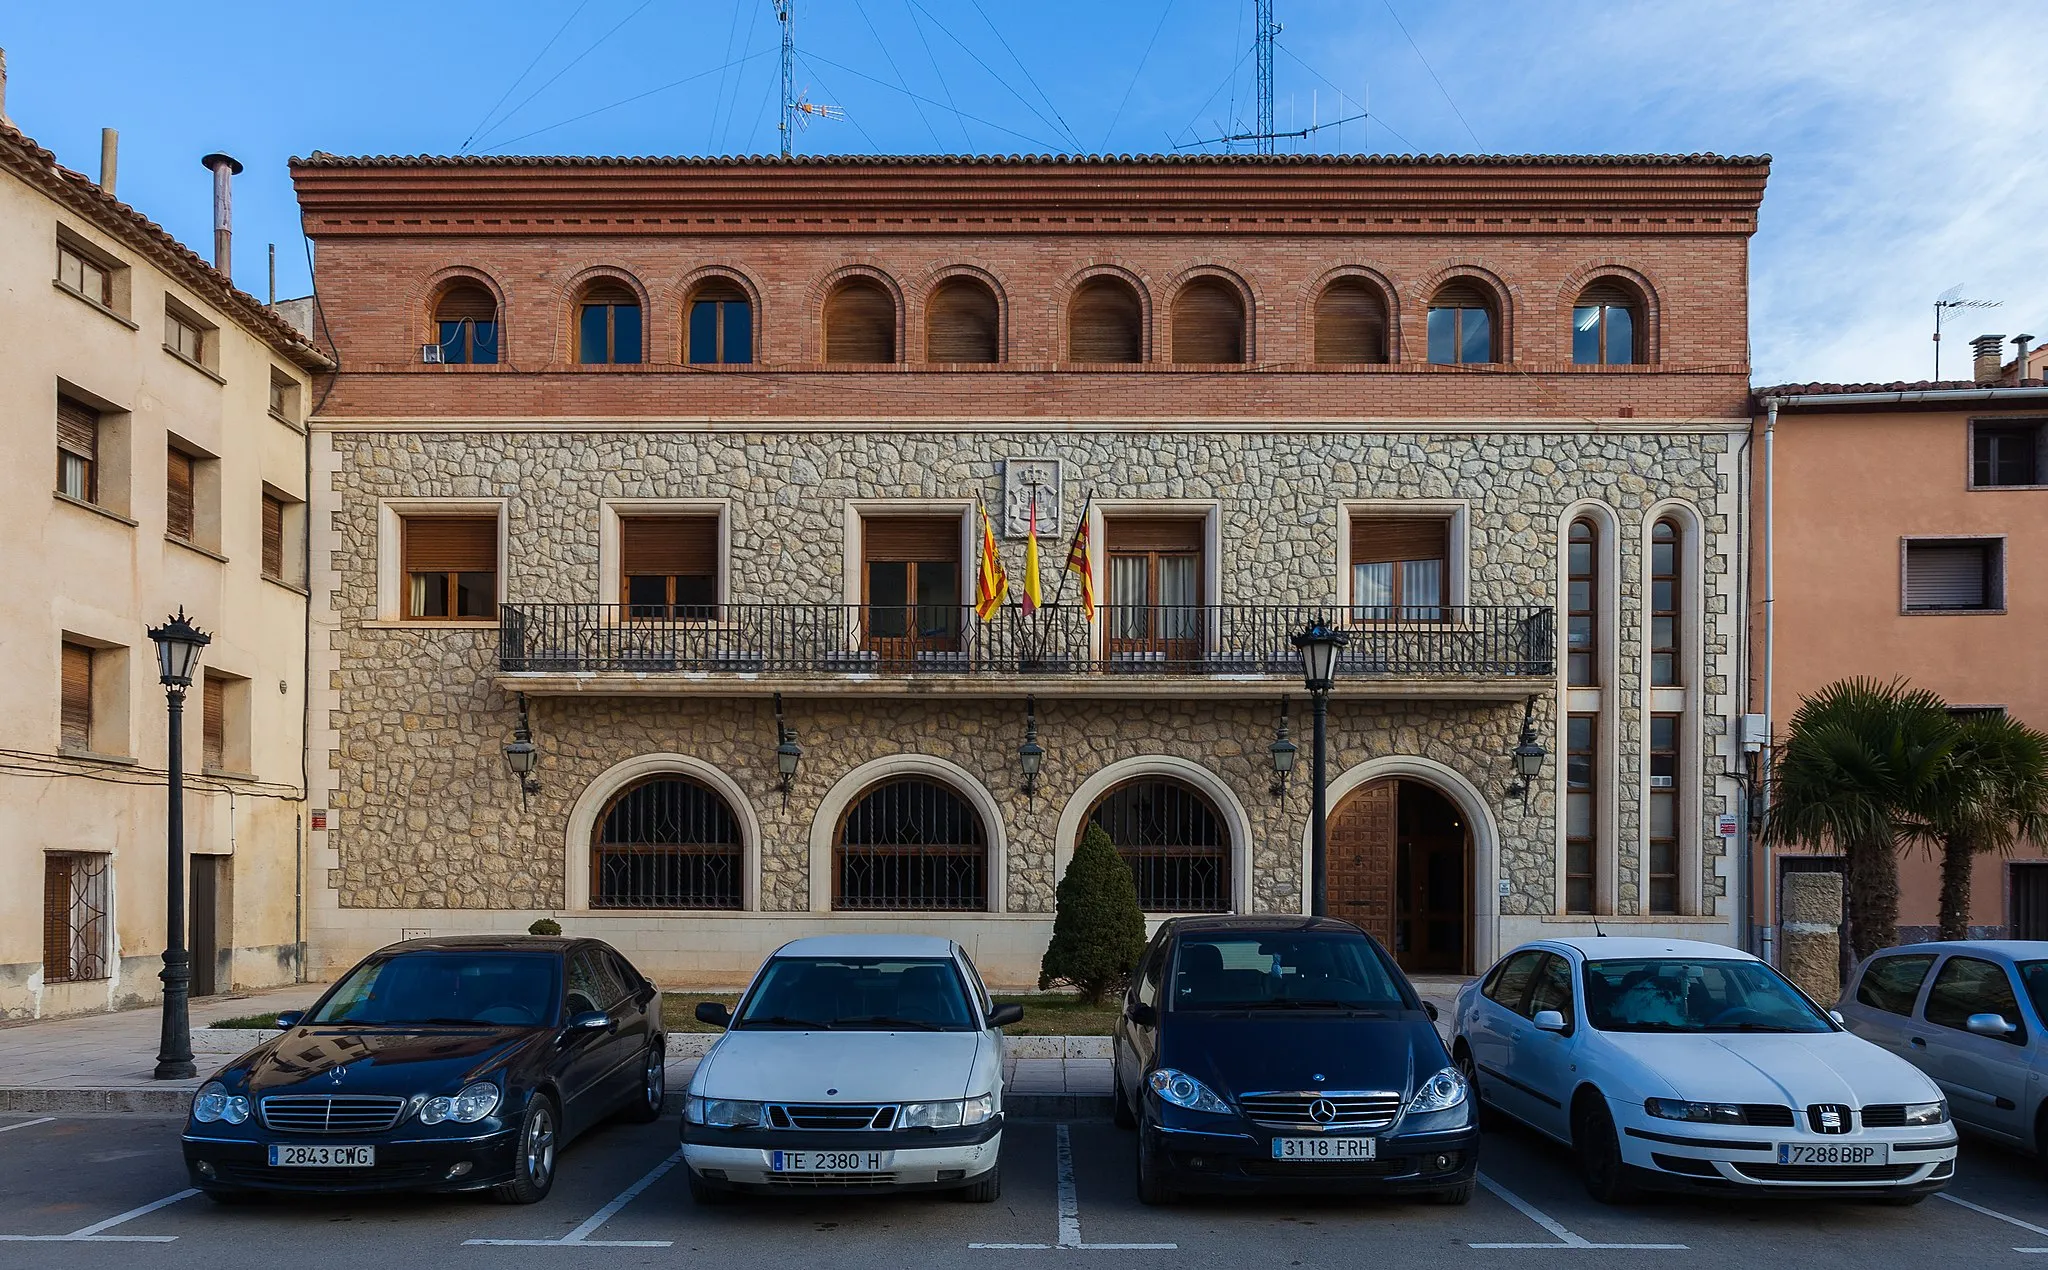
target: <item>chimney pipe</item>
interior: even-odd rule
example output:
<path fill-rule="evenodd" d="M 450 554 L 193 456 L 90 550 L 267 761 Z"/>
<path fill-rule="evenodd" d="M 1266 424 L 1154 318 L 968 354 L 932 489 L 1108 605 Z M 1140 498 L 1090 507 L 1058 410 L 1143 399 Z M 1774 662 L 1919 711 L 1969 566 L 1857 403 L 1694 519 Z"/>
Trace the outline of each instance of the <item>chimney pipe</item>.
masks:
<path fill-rule="evenodd" d="M 241 163 L 225 153 L 214 152 L 202 157 L 202 164 L 213 172 L 214 267 L 232 278 L 231 257 L 231 178 L 244 170 Z"/>
<path fill-rule="evenodd" d="M 2015 382 L 2017 386 L 2026 386 L 2028 382 L 2028 361 L 2031 351 L 2031 347 L 2035 337 L 2030 334 L 2021 334 L 2012 338 L 2016 348 L 2015 371 Z"/>
<path fill-rule="evenodd" d="M 1984 386 L 1995 385 L 2001 376 L 2003 358 L 2001 352 L 2005 337 L 2001 334 L 1996 335 L 1986 334 L 1972 339 L 1974 383 Z"/>
<path fill-rule="evenodd" d="M 111 128 L 103 128 L 101 139 L 101 155 L 99 185 L 108 195 L 114 195 L 116 191 L 118 132 Z"/>
<path fill-rule="evenodd" d="M 7 121 L 5 105 L 7 78 L 5 49 L 0 47 L 0 124 Z"/>

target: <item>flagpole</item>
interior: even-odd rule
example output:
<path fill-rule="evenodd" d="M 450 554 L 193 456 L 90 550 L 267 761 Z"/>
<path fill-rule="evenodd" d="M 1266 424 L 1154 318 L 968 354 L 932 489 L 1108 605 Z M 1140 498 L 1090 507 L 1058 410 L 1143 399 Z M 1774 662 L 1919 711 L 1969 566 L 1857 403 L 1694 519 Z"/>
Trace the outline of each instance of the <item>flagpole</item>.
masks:
<path fill-rule="evenodd" d="M 1086 527 L 1088 513 L 1092 505 L 1092 488 L 1084 498 L 1084 506 L 1076 523 L 1074 532 L 1070 536 L 1068 549 L 1065 558 L 1070 560 L 1075 542 Z M 1066 568 L 1063 559 L 1059 584 L 1050 607 L 1056 607 L 1063 596 L 1065 583 L 1072 570 Z"/>

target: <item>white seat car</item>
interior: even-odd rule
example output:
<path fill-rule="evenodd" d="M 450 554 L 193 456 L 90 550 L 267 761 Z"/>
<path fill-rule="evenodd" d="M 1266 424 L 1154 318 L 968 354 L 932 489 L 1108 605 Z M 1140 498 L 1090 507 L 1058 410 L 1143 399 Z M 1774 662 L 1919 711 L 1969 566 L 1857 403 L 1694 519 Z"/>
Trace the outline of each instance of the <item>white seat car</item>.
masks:
<path fill-rule="evenodd" d="M 1480 1091 L 1483 1103 L 1575 1148 L 1591 1195 L 1608 1203 L 1626 1202 L 1642 1189 L 1811 1196 L 1870 1196 L 1908 1205 L 1944 1188 L 1953 1175 L 1957 1141 L 1941 1091 L 1913 1066 L 1848 1032 L 1769 966 L 1741 950 L 1706 943 L 1638 938 L 1583 938 L 1538 941 L 1513 950 L 1457 998 L 1452 1055 Z"/>
<path fill-rule="evenodd" d="M 681 1133 L 691 1195 L 699 1203 L 718 1203 L 735 1192 L 952 1190 L 973 1203 L 998 1199 L 1003 1099 L 1003 1025 L 1022 1019 L 1019 1006 L 995 1006 L 965 951 L 949 939 L 927 936 L 861 935 L 807 938 L 783 946 L 766 961 L 732 1012 L 715 1002 L 697 1006 L 699 1020 L 728 1028 L 699 1064 L 690 1085 Z"/>

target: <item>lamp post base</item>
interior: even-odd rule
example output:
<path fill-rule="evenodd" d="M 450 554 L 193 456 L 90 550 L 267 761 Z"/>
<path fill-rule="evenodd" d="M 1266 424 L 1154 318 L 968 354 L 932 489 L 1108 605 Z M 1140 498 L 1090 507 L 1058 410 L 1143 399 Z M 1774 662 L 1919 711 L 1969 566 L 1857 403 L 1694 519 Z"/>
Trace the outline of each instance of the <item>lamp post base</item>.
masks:
<path fill-rule="evenodd" d="M 166 951 L 163 955 L 164 967 L 159 976 L 164 985 L 160 1048 L 152 1078 L 162 1080 L 191 1079 L 197 1074 L 192 1052 L 189 1023 L 190 953 L 182 949 Z"/>

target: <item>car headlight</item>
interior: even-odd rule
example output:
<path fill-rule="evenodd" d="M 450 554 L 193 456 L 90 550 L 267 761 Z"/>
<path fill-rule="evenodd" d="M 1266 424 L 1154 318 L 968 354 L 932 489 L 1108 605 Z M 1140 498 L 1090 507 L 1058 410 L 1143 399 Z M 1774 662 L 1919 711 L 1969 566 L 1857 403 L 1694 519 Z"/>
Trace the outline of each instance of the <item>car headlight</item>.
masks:
<path fill-rule="evenodd" d="M 1456 1067 L 1445 1067 L 1423 1082 L 1412 1099 L 1408 1109 L 1410 1114 L 1425 1114 L 1450 1110 L 1462 1104 L 1468 1096 L 1469 1085 L 1462 1073 Z"/>
<path fill-rule="evenodd" d="M 766 1125 L 765 1104 L 759 1102 L 708 1098 L 692 1096 L 686 1102 L 685 1117 L 688 1123 L 723 1128 L 760 1128 Z"/>
<path fill-rule="evenodd" d="M 218 1081 L 210 1081 L 195 1094 L 191 1118 L 200 1123 L 224 1122 L 236 1125 L 244 1124 L 251 1115 L 251 1101 L 247 1096 L 229 1094 L 224 1084 Z"/>
<path fill-rule="evenodd" d="M 1904 1123 L 1910 1126 L 1931 1125 L 1945 1123 L 1949 1118 L 1945 1100 L 1932 1102 L 1904 1105 Z"/>
<path fill-rule="evenodd" d="M 429 1098 L 420 1106 L 419 1119 L 423 1124 L 436 1124 L 449 1120 L 459 1123 L 474 1123 L 488 1117 L 499 1105 L 501 1094 L 499 1087 L 491 1081 L 479 1081 L 466 1086 L 454 1097 L 438 1096 Z"/>
<path fill-rule="evenodd" d="M 992 1093 L 969 1099 L 906 1103 L 902 1105 L 896 1123 L 897 1128 L 949 1128 L 981 1124 L 992 1118 L 994 1101 Z"/>
<path fill-rule="evenodd" d="M 1164 1101 L 1190 1110 L 1229 1115 L 1233 1109 L 1197 1079 L 1175 1069 L 1162 1068 L 1154 1071 L 1148 1078 L 1148 1086 Z"/>
<path fill-rule="evenodd" d="M 1741 1106 L 1733 1104 L 1700 1102 L 1654 1097 L 1645 1101 L 1645 1112 L 1654 1117 L 1684 1122 L 1730 1125 L 1746 1124 L 1746 1115 Z"/>

